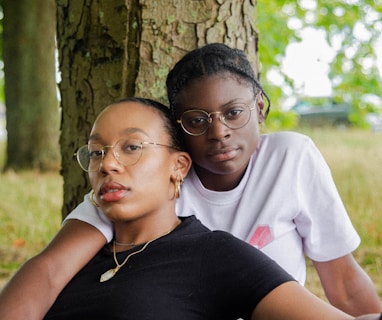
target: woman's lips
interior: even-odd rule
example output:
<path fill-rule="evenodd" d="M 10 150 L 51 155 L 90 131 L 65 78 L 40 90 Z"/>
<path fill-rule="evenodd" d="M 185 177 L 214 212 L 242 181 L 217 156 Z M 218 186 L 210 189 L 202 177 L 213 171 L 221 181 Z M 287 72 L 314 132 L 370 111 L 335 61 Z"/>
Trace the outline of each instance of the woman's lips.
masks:
<path fill-rule="evenodd" d="M 209 159 L 215 162 L 218 162 L 230 160 L 234 158 L 237 154 L 238 152 L 236 148 L 229 148 L 224 149 L 221 149 L 210 152 L 208 154 Z"/>
<path fill-rule="evenodd" d="M 128 191 L 123 185 L 116 183 L 111 183 L 107 184 L 104 184 L 100 189 L 100 198 L 102 201 L 109 202 L 119 201 L 121 199 L 126 195 Z"/>

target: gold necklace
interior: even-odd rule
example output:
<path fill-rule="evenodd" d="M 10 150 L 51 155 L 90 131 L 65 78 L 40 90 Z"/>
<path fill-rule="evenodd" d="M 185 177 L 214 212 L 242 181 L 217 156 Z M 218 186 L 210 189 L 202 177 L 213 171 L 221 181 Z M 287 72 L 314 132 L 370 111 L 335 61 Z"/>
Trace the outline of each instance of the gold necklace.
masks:
<path fill-rule="evenodd" d="M 133 247 L 138 245 L 134 243 L 123 243 L 117 242 L 115 239 L 114 242 L 116 245 L 128 247 Z"/>
<path fill-rule="evenodd" d="M 150 243 L 172 232 L 181 222 L 182 221 L 178 221 L 175 226 L 172 229 L 165 233 L 145 243 L 145 244 L 142 248 L 137 251 L 133 252 L 126 257 L 124 261 L 120 264 L 119 263 L 116 256 L 116 242 L 114 239 L 113 244 L 113 257 L 116 264 L 115 268 L 110 269 L 101 275 L 100 280 L 100 282 L 104 282 L 109 280 L 114 277 L 117 272 L 126 264 L 130 257 L 134 255 L 144 251 Z"/>

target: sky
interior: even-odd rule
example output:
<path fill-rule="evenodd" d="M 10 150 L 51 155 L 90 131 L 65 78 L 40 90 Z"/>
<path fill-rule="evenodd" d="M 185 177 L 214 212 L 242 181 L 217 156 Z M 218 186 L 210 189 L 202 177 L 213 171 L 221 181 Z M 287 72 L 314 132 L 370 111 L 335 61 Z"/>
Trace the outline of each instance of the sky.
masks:
<path fill-rule="evenodd" d="M 314 29 L 307 29 L 302 32 L 302 42 L 290 44 L 286 50 L 286 56 L 282 64 L 282 70 L 290 77 L 296 81 L 295 92 L 305 96 L 329 96 L 331 93 L 331 85 L 328 76 L 329 66 L 329 62 L 333 59 L 335 55 L 334 51 L 330 48 L 326 41 L 322 32 Z"/>
<path fill-rule="evenodd" d="M 325 32 L 312 28 L 307 28 L 301 32 L 302 42 L 290 44 L 286 49 L 286 55 L 282 65 L 282 70 L 290 77 L 296 81 L 295 92 L 305 96 L 327 96 L 331 94 L 331 85 L 328 77 L 329 63 L 335 58 L 335 51 L 328 44 L 325 38 Z M 375 51 L 377 54 L 377 64 L 380 74 L 382 74 L 382 34 L 377 44 L 377 48 Z M 355 28 L 355 37 L 366 40 L 369 36 L 367 30 L 362 27 Z M 277 76 L 274 75 L 276 82 L 278 81 Z"/>

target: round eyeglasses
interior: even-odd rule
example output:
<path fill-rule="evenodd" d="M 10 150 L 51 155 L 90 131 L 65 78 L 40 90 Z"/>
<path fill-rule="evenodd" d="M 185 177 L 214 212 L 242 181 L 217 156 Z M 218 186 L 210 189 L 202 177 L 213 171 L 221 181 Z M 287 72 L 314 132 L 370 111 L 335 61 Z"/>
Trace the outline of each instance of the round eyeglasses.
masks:
<path fill-rule="evenodd" d="M 143 152 L 143 145 L 150 145 L 160 147 L 164 147 L 179 150 L 179 147 L 152 142 L 142 141 L 128 138 L 118 140 L 113 146 L 103 146 L 99 144 L 87 144 L 79 148 L 75 155 L 80 166 L 85 172 L 93 172 L 101 170 L 102 162 L 106 153 L 106 149 L 110 147 L 113 151 L 113 154 L 116 160 L 121 164 L 125 166 L 131 166 L 137 163 L 141 157 Z"/>
<path fill-rule="evenodd" d="M 213 120 L 211 115 L 218 115 L 219 120 L 227 127 L 233 129 L 239 129 L 245 126 L 249 122 L 251 115 L 251 111 L 255 109 L 255 107 L 250 107 L 246 104 L 242 103 L 234 103 L 236 104 L 231 104 L 225 107 L 223 111 L 218 111 L 209 113 L 203 110 L 198 109 L 194 109 L 185 111 L 177 122 L 181 124 L 182 129 L 188 134 L 193 136 L 197 136 L 202 135 L 208 130 L 211 125 Z"/>

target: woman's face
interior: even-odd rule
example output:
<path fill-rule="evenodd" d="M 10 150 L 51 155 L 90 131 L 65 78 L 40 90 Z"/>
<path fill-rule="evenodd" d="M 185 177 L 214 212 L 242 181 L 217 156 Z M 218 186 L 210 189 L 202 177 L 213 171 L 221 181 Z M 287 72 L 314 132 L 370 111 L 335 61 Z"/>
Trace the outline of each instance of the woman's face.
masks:
<path fill-rule="evenodd" d="M 258 144 L 259 136 L 259 115 L 263 106 L 262 101 L 255 100 L 253 89 L 245 81 L 239 81 L 227 72 L 220 75 L 208 76 L 194 81 L 180 92 L 176 101 L 176 116 L 178 120 L 184 112 L 191 109 L 202 109 L 209 113 L 220 111 L 228 105 L 235 103 L 243 103 L 255 108 L 251 112 L 250 120 L 244 127 L 237 129 L 230 129 L 219 120 L 218 116 L 214 116 L 210 127 L 205 133 L 199 136 L 192 136 L 183 131 L 187 150 L 191 156 L 196 171 L 204 186 L 210 189 L 219 191 L 232 189 L 240 182 L 248 163 Z"/>
<path fill-rule="evenodd" d="M 167 215 L 174 203 L 174 180 L 180 172 L 176 173 L 177 157 L 181 152 L 173 152 L 168 148 L 144 143 L 141 156 L 135 164 L 126 166 L 117 161 L 113 153 L 113 148 L 106 148 L 104 157 L 99 171 L 89 172 L 89 179 L 96 196 L 99 205 L 108 218 L 115 222 L 137 219 L 152 212 L 162 211 Z M 158 111 L 150 107 L 134 102 L 122 102 L 110 106 L 103 111 L 97 119 L 91 132 L 89 143 L 98 144 L 102 146 L 114 146 L 117 141 L 125 141 L 128 137 L 139 141 L 154 142 L 171 146 L 170 138 L 164 127 L 164 123 Z"/>

